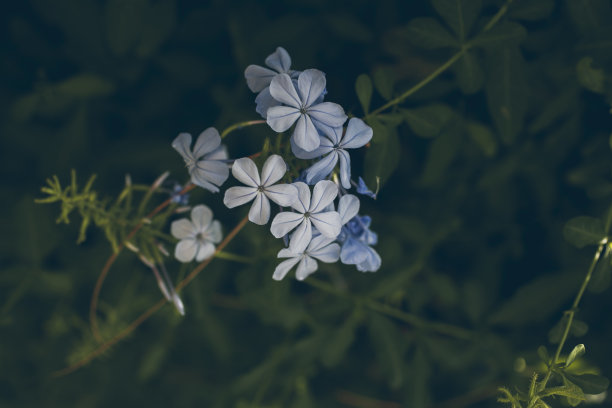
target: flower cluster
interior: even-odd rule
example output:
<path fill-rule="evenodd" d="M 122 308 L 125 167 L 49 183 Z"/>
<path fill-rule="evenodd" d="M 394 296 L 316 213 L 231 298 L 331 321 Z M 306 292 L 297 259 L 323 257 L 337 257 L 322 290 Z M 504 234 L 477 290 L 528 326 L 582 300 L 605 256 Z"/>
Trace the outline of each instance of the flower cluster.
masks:
<path fill-rule="evenodd" d="M 192 135 L 181 133 L 172 144 L 185 161 L 193 183 L 216 194 L 229 176 L 230 168 L 233 177 L 244 185 L 231 187 L 225 190 L 223 202 L 229 209 L 252 202 L 248 215 L 250 222 L 265 226 L 273 215 L 270 201 L 281 208 L 272 219 L 270 231 L 274 237 L 284 239 L 287 247 L 278 251 L 278 258 L 287 258 L 276 267 L 273 276 L 274 280 L 281 280 L 297 264 L 296 278 L 301 281 L 318 269 L 317 261 L 328 263 L 340 262 L 356 266 L 359 271 L 377 271 L 381 265 L 381 258 L 371 246 L 377 244 L 377 235 L 370 230 L 371 217 L 358 215 L 360 204 L 358 197 L 347 192 L 354 185 L 357 193 L 376 198 L 360 177 L 357 182 L 351 181 L 351 162 L 349 150 L 364 147 L 373 137 L 373 130 L 359 118 L 348 118 L 341 105 L 323 100 L 327 94 L 325 74 L 317 69 L 298 71 L 291 70 L 291 58 L 285 49 L 279 48 L 265 59 L 266 67 L 251 65 L 246 68 L 245 76 L 249 89 L 256 93 L 256 109 L 273 131 L 280 133 L 292 130 L 289 142 L 294 156 L 288 159 L 297 170 L 303 170 L 299 179 L 288 179 L 285 159 L 277 154 L 269 154 L 259 172 L 256 162 L 248 157 L 229 160 L 217 129 L 209 128 L 202 132 L 191 150 Z M 176 258 L 182 262 L 206 259 L 214 254 L 214 244 L 221 240 L 221 231 L 218 221 L 212 221 L 212 213 L 208 207 L 201 205 L 193 208 L 191 221 L 184 219 L 172 223 L 172 234 L 180 240 L 175 251 Z"/>

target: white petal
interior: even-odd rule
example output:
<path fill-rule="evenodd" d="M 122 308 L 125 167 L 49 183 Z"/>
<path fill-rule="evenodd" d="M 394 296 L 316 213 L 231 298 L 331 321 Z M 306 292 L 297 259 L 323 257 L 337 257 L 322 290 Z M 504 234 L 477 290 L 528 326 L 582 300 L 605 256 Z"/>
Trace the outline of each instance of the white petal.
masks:
<path fill-rule="evenodd" d="M 226 146 L 222 145 L 220 145 L 220 146 L 211 152 L 205 155 L 204 159 L 211 161 L 216 160 L 222 161 L 228 159 L 228 155 Z"/>
<path fill-rule="evenodd" d="M 298 196 L 296 201 L 291 205 L 294 209 L 302 213 L 306 213 L 310 206 L 311 198 L 311 194 L 310 189 L 306 183 L 300 182 L 296 182 L 292 184 L 297 188 L 298 192 Z"/>
<path fill-rule="evenodd" d="M 312 228 L 310 220 L 308 218 L 304 218 L 304 221 L 299 225 L 291 236 L 289 246 L 289 250 L 295 253 L 301 253 L 305 251 L 310 242 L 312 238 Z"/>
<path fill-rule="evenodd" d="M 270 204 L 268 199 L 262 192 L 258 192 L 254 201 L 250 209 L 248 217 L 250 221 L 256 224 L 260 225 L 264 225 L 268 222 L 270 215 Z"/>
<path fill-rule="evenodd" d="M 336 238 L 339 234 L 342 228 L 340 216 L 337 212 L 333 211 L 325 212 L 311 214 L 310 219 L 312 223 L 317 229 L 323 235 L 330 238 Z"/>
<path fill-rule="evenodd" d="M 350 155 L 346 150 L 342 149 L 337 150 L 339 156 L 340 164 L 340 177 L 342 186 L 346 189 L 350 189 L 351 185 L 350 180 L 351 174 L 350 159 Z"/>
<path fill-rule="evenodd" d="M 180 240 L 189 237 L 194 237 L 197 233 L 193 224 L 190 220 L 184 218 L 177 220 L 173 221 L 171 225 L 171 234 L 176 238 Z"/>
<path fill-rule="evenodd" d="M 341 224 L 344 225 L 354 217 L 357 215 L 360 207 L 360 203 L 359 199 L 355 196 L 350 194 L 346 194 L 340 198 L 337 211 L 340 215 L 341 219 Z"/>
<path fill-rule="evenodd" d="M 324 145 L 324 138 L 320 137 L 320 145 L 318 148 L 311 151 L 307 151 L 301 148 L 295 144 L 293 138 L 290 139 L 290 143 L 292 151 L 297 158 L 302 159 L 313 159 L 322 156 L 332 150 L 333 148 Z"/>
<path fill-rule="evenodd" d="M 212 221 L 213 217 L 212 210 L 208 207 L 204 205 L 197 205 L 192 209 L 191 214 L 191 218 L 195 228 L 195 232 L 204 232 L 208 227 Z"/>
<path fill-rule="evenodd" d="M 235 178 L 244 184 L 251 187 L 257 187 L 261 185 L 260 181 L 259 172 L 255 164 L 252 159 L 246 157 L 235 160 L 235 161 L 232 167 L 232 173 Z"/>
<path fill-rule="evenodd" d="M 298 78 L 298 89 L 304 106 L 309 107 L 319 98 L 326 86 L 326 81 L 324 73 L 315 69 L 307 69 L 300 74 Z"/>
<path fill-rule="evenodd" d="M 199 181 L 204 180 L 218 186 L 222 185 L 226 181 L 229 176 L 229 168 L 227 164 L 223 162 L 214 160 L 199 160 L 191 171 L 192 178 Z"/>
<path fill-rule="evenodd" d="M 196 254 L 198 247 L 197 241 L 190 239 L 184 239 L 179 242 L 175 248 L 175 258 L 181 262 L 185 263 L 192 261 Z"/>
<path fill-rule="evenodd" d="M 322 180 L 328 176 L 333 170 L 338 160 L 338 155 L 336 151 L 332 151 L 331 153 L 314 164 L 306 170 L 306 180 L 308 184 L 314 184 Z"/>
<path fill-rule="evenodd" d="M 315 251 L 308 251 L 309 255 L 323 262 L 328 263 L 334 263 L 338 261 L 340 257 L 340 247 L 336 242 L 331 242 L 321 248 L 320 248 Z"/>
<path fill-rule="evenodd" d="M 281 156 L 275 154 L 270 156 L 266 161 L 263 166 L 261 176 L 261 186 L 269 186 L 275 183 L 281 179 L 285 175 L 287 168 L 285 161 L 283 160 Z"/>
<path fill-rule="evenodd" d="M 303 254 L 298 254 L 291 252 L 288 248 L 284 248 L 280 250 L 277 255 L 278 258 L 286 258 L 299 257 Z"/>
<path fill-rule="evenodd" d="M 233 208 L 244 204 L 254 199 L 257 193 L 257 187 L 250 187 L 238 186 L 236 187 L 232 187 L 226 190 L 223 202 L 227 208 Z"/>
<path fill-rule="evenodd" d="M 277 238 L 281 238 L 300 224 L 304 221 L 303 214 L 296 213 L 290 212 L 281 212 L 275 216 L 272 222 L 270 230 L 273 235 Z"/>
<path fill-rule="evenodd" d="M 196 256 L 196 261 L 200 262 L 213 256 L 215 251 L 215 247 L 212 243 L 208 242 L 205 242 L 199 246 Z"/>
<path fill-rule="evenodd" d="M 365 124 L 361 119 L 357 118 L 351 118 L 348 123 L 346 131 L 341 143 L 340 142 L 340 147 L 345 148 L 358 148 L 363 146 L 369 142 L 373 136 L 373 132 L 372 128 Z"/>
<path fill-rule="evenodd" d="M 215 244 L 219 243 L 222 239 L 222 231 L 220 222 L 218 220 L 214 220 L 210 225 L 207 231 L 206 232 L 206 239 L 211 242 Z"/>
<path fill-rule="evenodd" d="M 284 261 L 279 264 L 275 269 L 273 275 L 273 279 L 279 281 L 283 279 L 290 270 L 292 268 L 301 260 L 299 256 Z"/>
<path fill-rule="evenodd" d="M 300 262 L 296 271 L 296 279 L 302 281 L 308 276 L 318 270 L 318 265 L 316 261 L 312 258 L 308 256 L 304 256 Z"/>
<path fill-rule="evenodd" d="M 284 207 L 291 206 L 298 198 L 298 192 L 297 188 L 293 185 L 289 184 L 281 184 L 270 186 L 265 188 L 264 193 L 268 198 L 277 204 Z"/>
<path fill-rule="evenodd" d="M 188 133 L 181 133 L 172 141 L 172 146 L 186 161 L 190 160 L 194 160 L 193 155 L 190 150 L 192 140 L 192 136 Z"/>
<path fill-rule="evenodd" d="M 221 139 L 218 131 L 213 127 L 209 127 L 200 134 L 197 139 L 194 148 L 193 153 L 196 159 L 198 159 L 211 152 L 212 152 L 219 147 L 221 143 Z"/>
<path fill-rule="evenodd" d="M 310 115 L 312 119 L 324 125 L 334 128 L 342 126 L 347 118 L 343 108 L 339 104 L 328 102 L 324 102 L 310 107 L 307 111 L 308 115 Z"/>
<path fill-rule="evenodd" d="M 289 71 L 291 64 L 291 59 L 287 51 L 282 47 L 277 47 L 276 51 L 265 59 L 265 64 L 280 73 L 286 73 Z"/>
<path fill-rule="evenodd" d="M 273 78 L 270 84 L 270 92 L 273 98 L 286 105 L 299 109 L 302 107 L 302 102 L 289 75 L 285 74 L 279 74 Z"/>
<path fill-rule="evenodd" d="M 295 108 L 286 106 L 273 106 L 268 109 L 266 115 L 266 121 L 269 126 L 276 132 L 283 132 L 289 129 L 301 115 L 299 110 Z"/>
<path fill-rule="evenodd" d="M 245 70 L 244 74 L 249 88 L 252 92 L 259 92 L 263 89 L 269 86 L 273 77 L 277 75 L 277 73 L 267 68 L 256 65 L 249 65 Z"/>
<path fill-rule="evenodd" d="M 324 210 L 336 197 L 338 193 L 338 189 L 337 185 L 333 182 L 328 180 L 322 180 L 315 185 L 313 189 L 312 198 L 308 211 L 312 213 L 316 213 Z"/>
<path fill-rule="evenodd" d="M 310 117 L 304 114 L 300 114 L 300 116 L 297 120 L 296 126 L 292 135 L 292 139 L 297 146 L 306 151 L 312 151 L 318 148 L 320 144 L 320 137 Z M 276 109 L 275 107 L 270 109 Z"/>
<path fill-rule="evenodd" d="M 218 187 L 206 180 L 202 175 L 197 173 L 198 172 L 192 172 L 191 175 L 191 181 L 192 183 L 212 192 L 212 193 L 216 193 L 220 191 Z"/>

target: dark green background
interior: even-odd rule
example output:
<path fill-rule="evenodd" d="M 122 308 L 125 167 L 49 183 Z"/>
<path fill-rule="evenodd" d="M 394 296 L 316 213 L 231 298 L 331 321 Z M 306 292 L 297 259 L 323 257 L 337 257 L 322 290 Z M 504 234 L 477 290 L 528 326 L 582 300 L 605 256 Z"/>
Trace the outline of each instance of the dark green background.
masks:
<path fill-rule="evenodd" d="M 602 216 L 612 199 L 609 102 L 612 32 L 612 13 L 609 1 L 514 1 L 500 22 L 522 24 L 527 34 L 519 40 L 475 50 L 470 54 L 478 68 L 467 72 L 454 67 L 402 104 L 410 109 L 443 102 L 453 113 L 430 138 L 422 138 L 405 122 L 388 125 L 399 152 L 355 154 L 354 175 L 374 176 L 363 158 L 392 173 L 375 201 L 363 199 L 361 212 L 371 214 L 384 264 L 377 274 L 363 274 L 345 265 L 322 266 L 314 277 L 430 320 L 449 323 L 477 333 L 471 341 L 457 340 L 385 316 L 287 277 L 281 284 L 270 279 L 281 244 L 264 229 L 249 224 L 227 250 L 259 259 L 252 265 L 215 260 L 184 293 L 187 315 L 182 319 L 168 306 L 95 362 L 66 377 L 54 378 L 50 374 L 93 349 L 87 316 L 92 287 L 110 249 L 102 233 L 91 228 L 86 242 L 77 247 L 78 217 L 68 226 L 55 226 L 58 206 L 33 204 L 47 177 L 55 174 L 66 184 L 74 167 L 82 184 L 93 173 L 99 175 L 94 187 L 102 197 L 118 194 L 128 173 L 136 183 L 149 184 L 166 169 L 177 182 L 187 181 L 182 161 L 169 145 L 179 131 L 195 134 L 212 125 L 220 129 L 239 121 L 259 118 L 242 74 L 248 64 L 260 64 L 278 45 L 288 49 L 295 69 L 317 68 L 327 73 L 327 100 L 340 103 L 350 115 L 363 116 L 355 91 L 355 79 L 361 74 L 395 78 L 394 96 L 402 93 L 450 57 L 454 49 L 423 49 L 406 24 L 416 16 L 442 20 L 428 1 L 158 1 L 32 0 L 3 5 L 1 65 L 0 214 L 0 406 L 83 407 L 133 406 L 304 407 L 494 406 L 496 386 L 525 386 L 528 375 L 514 371 L 515 358 L 524 357 L 532 369 L 537 363 L 536 348 L 543 344 L 579 286 L 595 248 L 576 250 L 562 240 L 563 223 L 578 215 Z M 112 335 L 161 297 L 152 275 L 127 251 L 121 255 L 102 291 L 101 310 L 104 335 Z M 581 342 L 587 346 L 586 365 L 595 365 L 610 376 L 610 290 L 597 294 L 588 292 L 577 317 L 589 326 L 581 338 L 570 337 L 568 348 Z M 235 133 L 227 140 L 231 158 L 255 153 L 271 130 L 261 127 Z M 228 232 L 247 211 L 224 209 L 220 196 L 197 191 L 190 202 L 209 204 Z M 576 65 L 586 56 L 606 75 L 603 88 L 594 93 L 578 79 Z M 508 79 L 511 123 L 504 124 L 496 107 L 500 81 Z M 474 35 L 504 2 L 484 1 L 470 35 Z M 477 139 L 467 123 L 483 125 L 488 139 Z M 375 92 L 371 107 L 383 105 L 385 97 Z M 172 276 L 188 271 L 170 262 Z M 500 55 L 511 56 L 506 68 Z"/>

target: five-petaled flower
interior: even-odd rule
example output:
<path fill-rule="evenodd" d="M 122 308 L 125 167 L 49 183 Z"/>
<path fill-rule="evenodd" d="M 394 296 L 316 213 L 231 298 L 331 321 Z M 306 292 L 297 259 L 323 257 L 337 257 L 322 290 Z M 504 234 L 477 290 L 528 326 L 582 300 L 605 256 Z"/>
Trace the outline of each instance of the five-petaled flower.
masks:
<path fill-rule="evenodd" d="M 318 265 L 316 259 L 326 263 L 333 263 L 338 261 L 340 254 L 340 247 L 332 238 L 328 238 L 322 235 L 316 235 L 311 241 L 306 249 L 300 253 L 296 253 L 287 248 L 282 249 L 278 254 L 278 258 L 289 258 L 278 265 L 273 274 L 273 279 L 278 280 L 282 280 L 291 269 L 297 264 L 296 279 L 303 280 L 318 269 Z"/>
<path fill-rule="evenodd" d="M 193 208 L 191 212 L 191 220 L 184 218 L 172 222 L 171 227 L 171 232 L 174 237 L 180 240 L 175 249 L 175 257 L 181 262 L 190 262 L 195 258 L 198 262 L 202 261 L 212 256 L 215 251 L 215 245 L 221 241 L 222 237 L 221 226 L 218 220 L 213 221 L 213 214 L 209 207 L 202 205 L 198 205 Z"/>
<path fill-rule="evenodd" d="M 188 133 L 181 133 L 172 141 L 172 146 L 184 159 L 193 183 L 214 193 L 219 191 L 219 187 L 226 181 L 229 176 L 229 166 L 224 162 L 228 157 L 225 146 L 221 145 L 221 139 L 218 132 L 215 128 L 211 127 L 203 131 L 199 136 L 192 151 L 191 149 L 192 135 Z"/>
<path fill-rule="evenodd" d="M 272 79 L 269 89 L 272 97 L 287 106 L 275 106 L 268 109 L 267 114 L 267 123 L 275 132 L 284 132 L 296 123 L 292 138 L 294 144 L 306 151 L 311 151 L 319 147 L 320 138 L 315 125 L 321 127 L 326 126 L 334 128 L 343 125 L 347 118 L 343 108 L 339 104 L 328 102 L 318 103 L 318 99 L 325 90 L 326 82 L 323 72 L 315 69 L 309 69 L 302 72 L 298 77 L 297 90 L 288 74 L 279 74 Z"/>
<path fill-rule="evenodd" d="M 260 225 L 266 224 L 270 216 L 270 204 L 268 198 L 281 206 L 289 206 L 297 200 L 298 191 L 296 187 L 290 184 L 283 184 L 273 185 L 285 175 L 287 168 L 283 159 L 278 155 L 272 155 L 265 162 L 262 169 L 261 178 L 255 163 L 249 158 L 242 158 L 235 161 L 232 167 L 232 175 L 247 186 L 232 187 L 225 191 L 224 204 L 230 209 L 254 200 L 248 215 L 250 221 Z"/>
<path fill-rule="evenodd" d="M 289 250 L 294 253 L 301 253 L 306 249 L 312 238 L 312 225 L 326 238 L 336 238 L 341 231 L 341 219 L 339 213 L 328 208 L 338 194 L 338 187 L 332 181 L 322 180 L 315 185 L 311 196 L 310 188 L 307 184 L 300 182 L 292 183 L 298 190 L 298 198 L 291 206 L 298 212 L 282 212 L 276 215 L 271 224 L 271 232 L 277 239 L 296 229 L 290 238 Z"/>

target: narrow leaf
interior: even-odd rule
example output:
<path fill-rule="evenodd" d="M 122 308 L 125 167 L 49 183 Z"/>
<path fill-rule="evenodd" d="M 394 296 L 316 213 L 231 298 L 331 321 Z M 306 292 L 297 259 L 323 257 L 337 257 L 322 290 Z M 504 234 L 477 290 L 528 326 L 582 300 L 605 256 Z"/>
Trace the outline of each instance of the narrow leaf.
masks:
<path fill-rule="evenodd" d="M 564 238 L 573 245 L 579 248 L 582 248 L 588 245 L 598 245 L 606 236 L 604 226 L 601 220 L 597 218 L 586 216 L 579 216 L 568 221 L 565 225 L 563 231 Z"/>
<path fill-rule="evenodd" d="M 416 18 L 411 20 L 406 27 L 406 33 L 411 43 L 419 47 L 427 49 L 435 49 L 447 47 L 459 47 L 460 45 L 458 41 L 436 20 L 432 18 Z"/>
<path fill-rule="evenodd" d="M 570 366 L 576 359 L 577 358 L 585 354 L 585 348 L 584 344 L 579 344 L 574 347 L 574 348 L 570 353 L 565 363 L 566 368 Z"/>
<path fill-rule="evenodd" d="M 365 114 L 369 113 L 369 109 L 373 90 L 372 82 L 369 76 L 364 73 L 357 78 L 355 86 L 356 93 Z"/>
<path fill-rule="evenodd" d="M 461 42 L 464 42 L 467 38 L 474 22 L 479 15 L 482 4 L 482 0 L 432 0 L 432 4 L 436 10 L 448 25 L 455 33 Z"/>
<path fill-rule="evenodd" d="M 565 374 L 568 380 L 580 387 L 585 394 L 599 394 L 607 390 L 609 385 L 609 380 L 605 377 L 594 374 L 583 374 L 579 375 L 566 373 Z"/>

